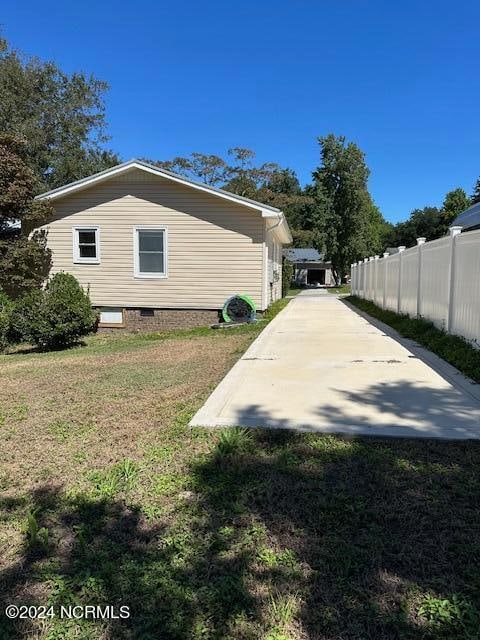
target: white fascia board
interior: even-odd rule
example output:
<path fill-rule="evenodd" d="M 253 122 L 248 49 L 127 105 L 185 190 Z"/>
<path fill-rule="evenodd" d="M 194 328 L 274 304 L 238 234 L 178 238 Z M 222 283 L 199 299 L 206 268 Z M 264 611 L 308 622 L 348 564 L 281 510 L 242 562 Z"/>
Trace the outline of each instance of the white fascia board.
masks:
<path fill-rule="evenodd" d="M 123 173 L 135 167 L 131 162 L 127 164 L 122 164 L 87 178 L 71 183 L 67 185 L 39 195 L 34 199 L 43 200 L 43 199 L 54 200 L 63 197 L 71 192 L 80 191 L 93 185 L 110 179 L 112 176 Z"/>

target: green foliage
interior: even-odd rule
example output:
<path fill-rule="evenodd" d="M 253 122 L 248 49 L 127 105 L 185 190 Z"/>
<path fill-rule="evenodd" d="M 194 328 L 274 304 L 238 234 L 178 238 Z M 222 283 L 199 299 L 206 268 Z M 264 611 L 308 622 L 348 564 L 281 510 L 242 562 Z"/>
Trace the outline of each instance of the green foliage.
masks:
<path fill-rule="evenodd" d="M 32 290 L 40 287 L 47 277 L 51 267 L 51 253 L 46 244 L 46 236 L 43 232 L 33 233 L 31 238 L 22 237 L 11 240 L 0 241 L 0 287 L 13 299 L 17 299 Z"/>
<path fill-rule="evenodd" d="M 48 283 L 45 290 L 34 290 L 19 300 L 16 304 L 12 314 L 12 321 L 13 329 L 23 341 L 32 343 L 45 350 L 63 348 L 67 347 L 77 342 L 79 338 L 91 332 L 95 324 L 97 317 L 91 306 L 89 298 L 72 274 L 58 273 Z"/>
<path fill-rule="evenodd" d="M 269 637 L 273 639 L 278 640 L 289 637 L 277 634 L 292 621 L 298 607 L 298 603 L 295 595 L 290 595 L 286 596 L 270 597 L 271 611 L 275 624 L 281 628 L 276 630 L 276 635 L 270 635 Z"/>
<path fill-rule="evenodd" d="M 291 230 L 293 242 L 293 247 L 298 248 L 310 248 L 319 244 L 316 240 L 316 234 L 314 230 L 306 229 L 292 228 Z"/>
<path fill-rule="evenodd" d="M 226 428 L 221 431 L 219 440 L 217 444 L 217 451 L 220 456 L 227 457 L 248 450 L 252 443 L 252 435 L 249 429 L 243 428 Z"/>
<path fill-rule="evenodd" d="M 448 334 L 436 328 L 432 323 L 422 319 L 411 318 L 405 315 L 400 315 L 388 310 L 382 310 L 371 302 L 356 297 L 352 297 L 348 300 L 358 308 L 392 327 L 405 337 L 413 339 L 445 360 L 476 382 L 480 384 L 480 350 L 474 347 L 461 337 Z"/>
<path fill-rule="evenodd" d="M 447 627 L 461 629 L 466 632 L 477 632 L 480 621 L 480 611 L 473 606 L 468 600 L 456 594 L 449 599 L 441 599 L 431 596 L 427 596 L 419 608 L 418 613 L 425 618 L 430 626 L 438 628 Z M 469 637 L 477 637 L 476 634 Z"/>
<path fill-rule="evenodd" d="M 0 289 L 0 351 L 5 349 L 12 343 L 11 330 L 11 315 L 13 308 L 13 304 L 6 294 Z"/>
<path fill-rule="evenodd" d="M 393 232 L 389 239 L 389 246 L 397 247 L 402 245 L 408 247 L 415 246 L 417 237 L 425 237 L 428 241 L 444 236 L 448 228 L 441 209 L 427 206 L 422 209 L 416 209 L 412 211 L 408 220 L 399 223 L 394 227 Z"/>
<path fill-rule="evenodd" d="M 35 233 L 29 239 L 28 234 L 35 226 L 45 221 L 52 213 L 52 207 L 46 202 L 38 202 L 33 199 L 38 183 L 33 171 L 27 166 L 28 158 L 25 140 L 11 135 L 0 135 L 0 232 L 8 230 L 13 223 L 21 222 L 22 234 L 4 233 L 4 239 L 0 239 L 0 286 L 11 298 L 15 298 L 34 288 L 38 288 L 44 281 L 50 269 L 50 253 L 46 246 L 46 237 L 44 233 Z"/>
<path fill-rule="evenodd" d="M 35 511 L 29 511 L 27 515 L 27 519 L 25 528 L 27 544 L 28 548 L 33 549 L 40 547 L 45 550 L 48 546 L 49 534 L 47 527 L 41 527 L 38 522 Z"/>
<path fill-rule="evenodd" d="M 448 228 L 457 216 L 468 208 L 472 203 L 463 188 L 458 188 L 447 193 L 444 200 L 442 208 L 442 216 L 446 227 Z"/>
<path fill-rule="evenodd" d="M 364 155 L 355 143 L 347 143 L 345 137 L 330 134 L 319 139 L 321 150 L 321 164 L 313 173 L 314 180 L 313 189 L 318 222 L 322 229 L 327 256 L 332 262 L 332 267 L 336 281 L 340 284 L 350 268 L 350 264 L 362 256 L 371 255 L 379 251 L 382 243 L 382 233 L 384 221 L 378 209 L 374 204 L 368 191 L 367 182 L 369 171 L 366 165 Z M 323 247 L 316 245 L 319 250 Z"/>
<path fill-rule="evenodd" d="M 476 204 L 480 202 L 480 178 L 476 181 L 473 193 L 470 199 L 471 200 L 471 204 Z"/>
<path fill-rule="evenodd" d="M 282 297 L 286 296 L 291 287 L 294 271 L 294 267 L 292 263 L 287 259 L 283 259 L 282 266 Z"/>
<path fill-rule="evenodd" d="M 259 549 L 257 553 L 259 560 L 269 568 L 275 568 L 279 567 L 290 568 L 297 568 L 298 562 L 295 553 L 290 549 L 286 549 L 283 551 L 276 551 L 268 547 L 264 546 Z"/>
<path fill-rule="evenodd" d="M 415 246 L 417 237 L 425 237 L 429 241 L 439 238 L 447 234 L 449 228 L 456 217 L 471 205 L 471 201 L 463 189 L 457 188 L 447 193 L 445 197 L 441 208 L 427 206 L 421 209 L 416 209 L 411 212 L 408 219 L 393 226 L 391 225 L 387 233 L 385 246 L 396 247 L 402 245 L 408 247 Z"/>
<path fill-rule="evenodd" d="M 26 140 L 28 165 L 38 180 L 38 192 L 59 186 L 117 164 L 118 158 L 112 153 L 102 148 L 108 138 L 105 134 L 105 119 L 103 95 L 108 88 L 106 83 L 81 73 L 66 74 L 53 62 L 44 62 L 36 58 L 29 58 L 9 47 L 5 40 L 0 39 L 0 132 L 22 136 Z"/>
<path fill-rule="evenodd" d="M 94 494 L 104 498 L 112 498 L 122 491 L 130 491 L 134 486 L 139 473 L 138 465 L 132 459 L 124 459 L 106 469 L 92 472 L 89 477 L 94 489 Z"/>
<path fill-rule="evenodd" d="M 171 473 L 161 474 L 156 477 L 155 482 L 152 488 L 152 494 L 159 496 L 172 496 L 178 494 L 179 491 L 185 487 L 185 479 L 183 475 L 178 473 Z"/>
<path fill-rule="evenodd" d="M 29 160 L 27 142 L 25 138 L 0 131 L 0 230 L 4 229 L 8 223 L 21 222 L 24 232 L 28 232 L 38 224 L 42 222 L 52 213 L 52 209 L 48 202 L 33 200 L 34 196 L 39 187 L 39 180 L 33 171 L 28 165 Z"/>
<path fill-rule="evenodd" d="M 60 442 L 66 442 L 74 429 L 74 425 L 70 422 L 65 420 L 58 419 L 51 422 L 48 427 L 49 432 Z"/>

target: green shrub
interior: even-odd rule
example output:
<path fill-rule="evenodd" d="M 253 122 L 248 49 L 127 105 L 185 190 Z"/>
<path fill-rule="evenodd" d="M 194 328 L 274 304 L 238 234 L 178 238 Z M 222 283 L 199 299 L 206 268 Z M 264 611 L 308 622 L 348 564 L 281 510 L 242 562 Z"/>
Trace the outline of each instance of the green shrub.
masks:
<path fill-rule="evenodd" d="M 284 259 L 282 265 L 282 297 L 285 297 L 291 287 L 292 279 L 293 279 L 294 267 L 292 263 L 286 259 Z"/>
<path fill-rule="evenodd" d="M 47 284 L 45 290 L 33 290 L 16 303 L 12 315 L 13 332 L 22 340 L 34 344 L 45 350 L 64 348 L 73 344 L 93 330 L 98 315 L 92 310 L 89 298 L 73 275 L 65 273 L 57 273 Z"/>
<path fill-rule="evenodd" d="M 12 343 L 11 332 L 11 317 L 13 306 L 13 304 L 5 293 L 0 290 L 0 351 L 2 351 L 8 347 Z"/>

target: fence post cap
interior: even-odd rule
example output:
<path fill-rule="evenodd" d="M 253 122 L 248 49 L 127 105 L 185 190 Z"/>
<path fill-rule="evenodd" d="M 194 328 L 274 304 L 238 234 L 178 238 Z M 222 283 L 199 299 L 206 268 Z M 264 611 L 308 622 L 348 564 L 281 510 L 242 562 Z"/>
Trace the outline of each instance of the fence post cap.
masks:
<path fill-rule="evenodd" d="M 455 226 L 455 225 L 449 227 L 450 236 L 454 236 L 460 234 L 463 227 L 461 226 Z"/>
<path fill-rule="evenodd" d="M 389 252 L 384 252 L 383 255 L 384 258 L 386 258 L 390 255 Z"/>
<path fill-rule="evenodd" d="M 379 258 L 379 255 L 375 255 L 374 258 L 376 260 L 380 259 Z"/>
<path fill-rule="evenodd" d="M 426 242 L 426 238 L 424 237 L 421 237 L 417 238 L 417 245 L 421 245 L 425 243 Z"/>
<path fill-rule="evenodd" d="M 374 259 L 373 255 L 372 257 L 371 255 L 369 258 L 369 261 L 373 261 Z"/>
<path fill-rule="evenodd" d="M 364 258 L 364 263 L 367 263 L 369 260 L 369 258 Z"/>
<path fill-rule="evenodd" d="M 406 246 L 402 246 L 404 245 L 398 247 L 399 254 L 400 253 L 406 250 Z"/>

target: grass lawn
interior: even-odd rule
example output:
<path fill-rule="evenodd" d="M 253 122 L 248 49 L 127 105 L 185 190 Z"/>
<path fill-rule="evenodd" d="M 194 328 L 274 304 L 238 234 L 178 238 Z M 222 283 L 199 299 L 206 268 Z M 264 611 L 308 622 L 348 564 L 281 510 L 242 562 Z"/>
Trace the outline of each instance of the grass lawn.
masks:
<path fill-rule="evenodd" d="M 343 284 L 337 287 L 330 287 L 327 289 L 330 293 L 338 295 L 339 294 L 350 294 L 351 290 L 351 288 L 349 284 Z"/>
<path fill-rule="evenodd" d="M 0 430 L 3 454 L 0 469 L 0 638 L 107 640 L 219 639 L 252 640 L 455 639 L 479 638 L 480 565 L 480 443 L 463 442 L 356 439 L 267 431 L 188 429 L 188 419 L 261 329 L 253 326 L 223 331 L 199 330 L 166 334 L 89 337 L 86 346 L 59 353 L 22 353 L 0 356 Z M 8 620 L 2 616 L 4 603 L 54 605 L 76 604 L 130 606 L 129 620 Z"/>
<path fill-rule="evenodd" d="M 292 287 L 294 288 L 290 288 L 287 293 L 287 296 L 295 296 L 299 294 L 300 292 L 304 290 L 305 289 L 299 288 Z"/>

